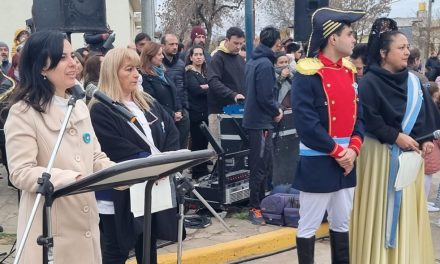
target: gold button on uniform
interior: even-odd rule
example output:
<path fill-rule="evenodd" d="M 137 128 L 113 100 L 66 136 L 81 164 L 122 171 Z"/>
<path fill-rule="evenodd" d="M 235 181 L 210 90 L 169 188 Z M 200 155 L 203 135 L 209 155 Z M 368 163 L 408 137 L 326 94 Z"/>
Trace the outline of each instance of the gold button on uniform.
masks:
<path fill-rule="evenodd" d="M 85 233 L 85 237 L 90 238 L 91 237 L 91 233 L 92 232 L 88 231 Z"/>
<path fill-rule="evenodd" d="M 77 133 L 75 129 L 71 128 L 73 129 L 69 129 L 69 134 L 73 136 L 73 135 L 77 135 L 75 134 Z"/>
<path fill-rule="evenodd" d="M 331 84 L 327 84 L 327 87 L 331 87 Z"/>
<path fill-rule="evenodd" d="M 335 121 L 336 121 L 336 117 L 332 117 L 332 120 Z"/>
<path fill-rule="evenodd" d="M 89 206 L 84 206 L 83 208 L 83 212 L 86 213 L 90 212 L 89 211 Z"/>
<path fill-rule="evenodd" d="M 75 160 L 78 162 L 80 162 L 81 159 L 79 155 L 75 155 Z"/>
<path fill-rule="evenodd" d="M 334 106 L 335 102 L 333 99 L 331 102 Z"/>

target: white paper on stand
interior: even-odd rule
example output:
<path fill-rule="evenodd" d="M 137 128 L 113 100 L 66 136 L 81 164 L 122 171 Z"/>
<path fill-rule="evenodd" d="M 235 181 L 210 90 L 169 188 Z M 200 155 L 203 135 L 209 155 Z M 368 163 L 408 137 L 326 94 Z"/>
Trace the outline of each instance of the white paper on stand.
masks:
<path fill-rule="evenodd" d="M 175 191 L 175 186 L 173 180 L 174 175 L 163 178 L 157 181 L 153 186 L 151 196 L 151 213 L 157 212 L 172 208 L 177 206 L 177 203 Z M 130 200 L 131 210 L 135 218 L 144 215 L 145 193 L 145 188 L 147 181 L 146 182 L 133 185 L 130 188 Z M 187 149 L 181 149 L 181 150 L 165 152 L 157 153 L 153 150 L 153 155 L 157 157 L 157 156 L 166 155 L 170 153 L 184 153 L 191 152 Z"/>
<path fill-rule="evenodd" d="M 172 176 L 167 176 L 157 181 L 153 186 L 151 195 L 152 199 L 151 206 L 151 213 L 153 213 L 161 211 L 175 207 L 175 203 L 173 203 L 173 196 L 171 190 L 171 186 Z M 135 184 L 130 187 L 130 194 L 131 210 L 135 217 L 144 216 L 145 192 L 145 187 L 147 182 L 143 183 Z"/>
<path fill-rule="evenodd" d="M 423 160 L 422 156 L 418 153 L 414 151 L 409 151 L 407 152 L 403 152 L 399 157 L 399 168 L 394 186 L 397 191 L 401 190 L 408 186 L 416 180 L 419 171 L 422 164 Z"/>

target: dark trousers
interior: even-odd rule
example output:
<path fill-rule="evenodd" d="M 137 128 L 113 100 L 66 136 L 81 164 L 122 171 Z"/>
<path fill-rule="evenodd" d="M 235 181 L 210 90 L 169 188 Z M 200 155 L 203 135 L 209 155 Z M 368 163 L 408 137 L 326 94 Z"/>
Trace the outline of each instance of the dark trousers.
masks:
<path fill-rule="evenodd" d="M 203 150 L 207 149 L 208 145 L 208 141 L 200 129 L 200 125 L 204 122 L 208 125 L 208 120 L 207 113 L 203 113 L 189 110 L 190 123 L 191 145 L 190 150 L 192 151 Z M 192 167 L 192 172 L 193 178 L 198 178 L 201 176 L 207 175 L 209 172 L 207 167 L 207 163 L 203 163 Z"/>
<path fill-rule="evenodd" d="M 182 118 L 180 121 L 176 122 L 175 123 L 176 126 L 179 132 L 180 140 L 180 148 L 183 149 L 189 148 L 188 147 L 189 136 L 190 126 L 190 118 L 187 110 L 183 108 L 182 113 Z"/>
<path fill-rule="evenodd" d="M 114 215 L 106 215 L 100 214 L 100 221 L 101 241 L 102 263 L 105 264 L 124 264 L 128 258 L 129 254 L 129 251 L 123 252 L 118 245 L 118 241 L 117 236 L 115 231 L 116 229 Z M 142 263 L 143 251 L 143 232 L 136 238 L 135 251 L 137 263 Z M 155 264 L 157 263 L 156 237 L 152 228 L 151 243 L 151 256 L 150 263 Z"/>
<path fill-rule="evenodd" d="M 249 187 L 250 189 L 250 208 L 259 208 L 261 200 L 265 197 L 266 183 L 267 179 L 271 177 L 273 164 L 273 144 L 272 137 L 273 131 L 269 129 L 248 129 L 249 141 L 249 146 L 250 150 L 249 155 L 250 179 Z"/>

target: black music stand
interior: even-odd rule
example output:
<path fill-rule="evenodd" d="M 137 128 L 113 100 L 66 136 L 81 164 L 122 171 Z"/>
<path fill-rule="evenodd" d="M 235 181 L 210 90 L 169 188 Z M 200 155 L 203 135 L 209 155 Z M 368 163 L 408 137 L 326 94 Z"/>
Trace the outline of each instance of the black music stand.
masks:
<path fill-rule="evenodd" d="M 52 196 L 53 199 L 65 196 L 87 192 L 96 191 L 139 183 L 148 180 L 145 190 L 144 219 L 144 248 L 148 249 L 147 254 L 143 256 L 143 263 L 150 263 L 151 231 L 151 193 L 154 182 L 159 179 L 207 161 L 215 156 L 215 152 L 211 150 L 203 150 L 191 152 L 172 152 L 164 153 L 140 159 L 125 161 L 91 175 L 74 183 L 64 187 L 54 192 Z M 43 219 L 43 229 L 48 223 L 49 219 Z"/>

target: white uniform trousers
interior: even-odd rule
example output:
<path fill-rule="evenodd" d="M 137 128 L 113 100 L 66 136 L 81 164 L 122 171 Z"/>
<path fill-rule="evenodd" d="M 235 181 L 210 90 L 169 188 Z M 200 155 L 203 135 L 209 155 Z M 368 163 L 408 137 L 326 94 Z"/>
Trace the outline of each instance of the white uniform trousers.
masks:
<path fill-rule="evenodd" d="M 329 193 L 320 193 L 300 192 L 300 208 L 299 212 L 300 216 L 299 224 L 297 232 L 297 237 L 304 238 L 309 238 L 315 235 L 316 230 L 317 230 L 322 222 L 326 210 L 328 214 L 327 220 L 328 219 L 330 230 L 338 232 L 349 232 L 349 227 L 350 215 L 352 210 L 353 202 L 354 187 L 352 187 Z"/>

